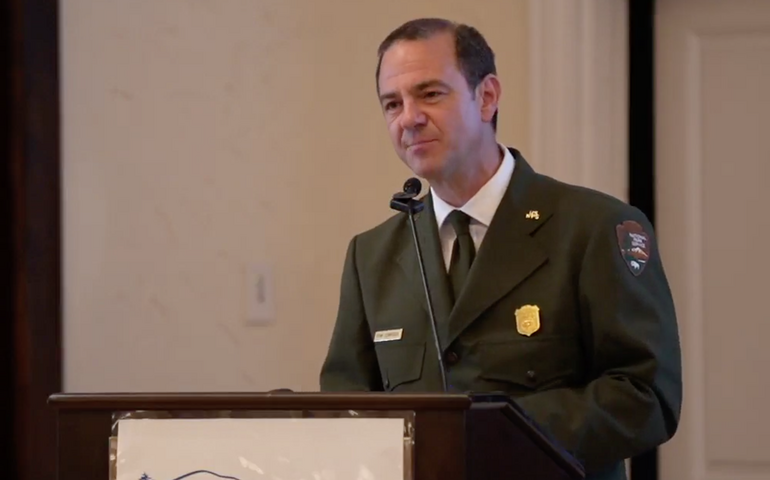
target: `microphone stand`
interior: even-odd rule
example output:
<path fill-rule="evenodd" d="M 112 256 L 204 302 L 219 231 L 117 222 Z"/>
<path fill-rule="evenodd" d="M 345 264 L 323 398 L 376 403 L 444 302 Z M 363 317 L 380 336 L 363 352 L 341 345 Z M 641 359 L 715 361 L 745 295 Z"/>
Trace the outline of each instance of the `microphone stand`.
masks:
<path fill-rule="evenodd" d="M 415 214 L 421 212 L 424 208 L 424 203 L 420 200 L 415 198 L 419 193 L 421 189 L 421 183 L 415 178 L 411 178 L 404 184 L 404 192 L 399 192 L 393 195 L 390 205 L 392 209 L 405 213 L 408 215 L 415 247 L 429 315 L 431 323 L 433 337 L 437 353 L 442 384 L 443 392 L 448 392 L 445 367 L 443 355 L 437 331 L 437 325 L 423 260 L 420 244 L 416 229 L 415 220 Z"/>

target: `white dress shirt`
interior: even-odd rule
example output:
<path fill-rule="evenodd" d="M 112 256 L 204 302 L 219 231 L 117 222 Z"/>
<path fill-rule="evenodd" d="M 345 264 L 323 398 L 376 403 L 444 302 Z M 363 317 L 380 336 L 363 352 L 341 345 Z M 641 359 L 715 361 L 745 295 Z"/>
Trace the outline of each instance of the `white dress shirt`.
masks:
<path fill-rule="evenodd" d="M 515 161 L 510 151 L 503 145 L 499 145 L 505 155 L 497 171 L 483 187 L 464 205 L 458 209 L 471 216 L 470 231 L 477 252 L 509 184 L 515 165 Z M 437 221 L 445 265 L 448 271 L 453 247 L 456 236 L 453 228 L 446 220 L 449 214 L 456 208 L 447 203 L 431 188 L 435 216 Z"/>

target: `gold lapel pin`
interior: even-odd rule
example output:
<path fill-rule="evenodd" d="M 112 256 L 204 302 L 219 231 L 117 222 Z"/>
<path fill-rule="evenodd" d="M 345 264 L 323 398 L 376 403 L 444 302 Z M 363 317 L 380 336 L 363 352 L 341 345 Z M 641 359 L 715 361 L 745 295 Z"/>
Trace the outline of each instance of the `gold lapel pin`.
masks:
<path fill-rule="evenodd" d="M 533 219 L 538 220 L 540 217 L 539 212 L 536 210 L 531 210 L 526 214 L 526 218 L 529 219 Z"/>

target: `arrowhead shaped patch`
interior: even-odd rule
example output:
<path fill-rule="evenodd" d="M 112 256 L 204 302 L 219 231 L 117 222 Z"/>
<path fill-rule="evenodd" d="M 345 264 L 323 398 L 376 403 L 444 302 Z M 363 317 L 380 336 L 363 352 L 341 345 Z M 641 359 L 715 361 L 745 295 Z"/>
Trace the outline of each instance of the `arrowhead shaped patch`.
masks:
<path fill-rule="evenodd" d="M 634 221 L 626 221 L 616 226 L 616 231 L 620 250 L 622 257 L 630 270 L 635 276 L 639 276 L 644 270 L 649 260 L 651 254 L 650 247 L 650 237 L 639 223 Z"/>

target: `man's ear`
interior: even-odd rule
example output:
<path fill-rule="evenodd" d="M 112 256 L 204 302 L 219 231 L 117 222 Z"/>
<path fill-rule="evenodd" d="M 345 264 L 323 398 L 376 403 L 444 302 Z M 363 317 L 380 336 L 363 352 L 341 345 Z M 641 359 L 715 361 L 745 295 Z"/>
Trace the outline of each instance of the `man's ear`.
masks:
<path fill-rule="evenodd" d="M 493 74 L 489 74 L 478 84 L 476 93 L 480 105 L 482 121 L 491 122 L 495 113 L 498 111 L 499 102 L 502 93 L 500 81 L 497 76 Z"/>

